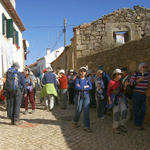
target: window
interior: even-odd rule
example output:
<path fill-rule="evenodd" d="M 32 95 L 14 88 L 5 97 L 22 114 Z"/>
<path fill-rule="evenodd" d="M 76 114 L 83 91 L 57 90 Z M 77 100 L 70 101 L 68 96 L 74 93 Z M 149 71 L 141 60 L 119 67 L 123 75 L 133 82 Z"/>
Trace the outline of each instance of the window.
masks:
<path fill-rule="evenodd" d="M 13 42 L 16 46 L 18 50 L 20 48 L 19 45 L 19 35 L 18 30 L 17 32 L 14 28 L 13 33 L 14 31 L 13 36 Z"/>
<path fill-rule="evenodd" d="M 18 45 L 19 47 L 18 36 L 18 30 L 17 32 L 14 28 L 14 32 L 13 43 Z"/>
<path fill-rule="evenodd" d="M 2 15 L 2 33 L 6 38 L 7 34 L 7 19 L 3 13 Z"/>
<path fill-rule="evenodd" d="M 11 19 L 7 19 L 7 38 L 13 38 L 14 36 L 14 31 L 13 24 L 13 20 Z"/>
<path fill-rule="evenodd" d="M 5 37 L 9 38 L 13 38 L 13 29 L 14 31 L 13 26 L 13 20 L 11 19 L 7 19 L 3 13 L 2 15 L 2 33 Z"/>
<path fill-rule="evenodd" d="M 13 38 L 13 44 L 15 44 L 18 50 L 20 48 L 19 45 L 19 35 L 18 31 L 15 30 L 13 24 L 13 19 L 7 19 L 3 13 L 2 16 L 2 31 L 3 35 L 7 38 Z"/>
<path fill-rule="evenodd" d="M 115 41 L 115 43 L 122 44 L 126 43 L 129 39 L 128 32 L 126 31 L 123 31 L 119 32 L 113 32 L 113 37 Z"/>

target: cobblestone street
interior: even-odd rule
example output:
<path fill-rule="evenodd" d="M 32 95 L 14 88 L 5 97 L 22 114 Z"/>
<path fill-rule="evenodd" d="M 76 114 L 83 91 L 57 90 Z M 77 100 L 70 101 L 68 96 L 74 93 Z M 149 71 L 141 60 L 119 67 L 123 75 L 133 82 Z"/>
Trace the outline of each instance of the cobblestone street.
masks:
<path fill-rule="evenodd" d="M 44 106 L 37 102 L 36 105 L 36 112 L 33 114 L 23 115 L 24 109 L 21 109 L 21 117 L 20 117 L 23 122 L 23 124 L 19 126 L 10 125 L 10 121 L 7 117 L 4 107 L 0 106 L 0 150 L 149 150 L 150 144 L 150 128 L 147 124 L 144 131 L 138 131 L 133 127 L 132 122 L 128 123 L 129 130 L 127 134 L 123 135 L 117 135 L 112 132 L 112 118 L 110 115 L 106 115 L 105 120 L 101 120 L 97 118 L 95 109 L 91 108 L 91 127 L 94 133 L 88 133 L 83 130 L 83 124 L 81 118 L 80 121 L 81 127 L 75 129 L 72 125 L 72 119 L 74 111 L 74 106 L 69 106 L 67 110 L 60 109 L 60 105 L 56 106 L 52 112 L 47 112 L 49 111 L 44 110 Z"/>

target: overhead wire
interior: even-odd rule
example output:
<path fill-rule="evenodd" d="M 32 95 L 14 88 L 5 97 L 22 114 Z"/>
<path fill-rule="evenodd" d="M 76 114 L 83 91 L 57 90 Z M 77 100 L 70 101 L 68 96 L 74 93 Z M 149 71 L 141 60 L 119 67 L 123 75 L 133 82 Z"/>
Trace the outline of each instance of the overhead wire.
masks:
<path fill-rule="evenodd" d="M 64 27 L 63 25 L 51 26 L 48 25 L 44 26 L 46 25 L 42 25 L 40 26 L 26 26 L 27 28 L 36 29 L 40 29 L 44 28 L 42 29 L 49 28 L 60 28 Z M 77 25 L 67 25 L 66 27 L 72 27 Z"/>
<path fill-rule="evenodd" d="M 61 38 L 63 34 L 63 33 L 62 31 L 60 35 L 59 33 L 59 36 L 54 45 L 52 48 L 52 50 L 54 50 L 60 41 Z"/>

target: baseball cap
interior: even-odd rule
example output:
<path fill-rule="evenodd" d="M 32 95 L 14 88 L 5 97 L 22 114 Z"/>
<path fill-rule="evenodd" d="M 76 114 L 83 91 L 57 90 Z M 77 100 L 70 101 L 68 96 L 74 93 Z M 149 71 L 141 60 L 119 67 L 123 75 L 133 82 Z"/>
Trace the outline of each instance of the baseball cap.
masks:
<path fill-rule="evenodd" d="M 87 71 L 87 68 L 83 66 L 78 70 L 82 71 L 81 70 Z"/>
<path fill-rule="evenodd" d="M 62 68 L 59 72 L 60 73 L 65 74 L 65 72 Z"/>
<path fill-rule="evenodd" d="M 116 73 L 121 74 L 122 73 L 121 69 L 115 69 L 113 72 L 113 74 L 118 74 Z"/>

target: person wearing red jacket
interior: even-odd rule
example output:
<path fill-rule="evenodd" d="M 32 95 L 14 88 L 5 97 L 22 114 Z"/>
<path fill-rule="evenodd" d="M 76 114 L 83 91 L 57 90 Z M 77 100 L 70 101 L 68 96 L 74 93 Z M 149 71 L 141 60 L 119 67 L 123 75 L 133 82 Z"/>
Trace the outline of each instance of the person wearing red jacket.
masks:
<path fill-rule="evenodd" d="M 62 71 L 61 69 L 59 73 L 60 73 L 59 81 L 60 85 L 60 89 L 61 97 L 60 95 L 63 104 L 62 109 L 66 109 L 67 108 L 68 94 L 67 95 L 68 82 L 67 78 L 65 74 L 65 72 L 62 68 Z"/>

